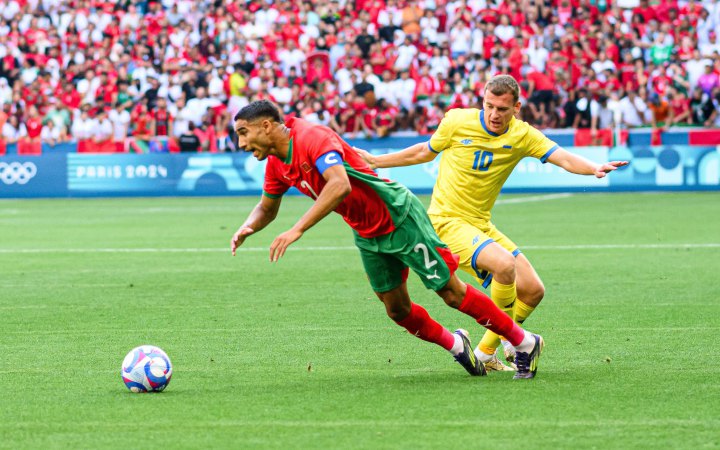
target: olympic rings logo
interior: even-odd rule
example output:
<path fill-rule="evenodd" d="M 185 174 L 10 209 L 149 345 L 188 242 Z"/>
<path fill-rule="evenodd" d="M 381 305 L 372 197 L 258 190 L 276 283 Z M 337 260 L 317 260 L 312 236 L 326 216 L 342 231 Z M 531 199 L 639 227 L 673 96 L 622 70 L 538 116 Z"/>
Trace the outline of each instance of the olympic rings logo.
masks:
<path fill-rule="evenodd" d="M 23 185 L 29 182 L 37 173 L 37 168 L 35 164 L 31 162 L 19 163 L 21 162 L 12 162 L 10 163 L 0 162 L 0 179 L 4 184 L 9 185 L 16 183 L 20 185 Z"/>

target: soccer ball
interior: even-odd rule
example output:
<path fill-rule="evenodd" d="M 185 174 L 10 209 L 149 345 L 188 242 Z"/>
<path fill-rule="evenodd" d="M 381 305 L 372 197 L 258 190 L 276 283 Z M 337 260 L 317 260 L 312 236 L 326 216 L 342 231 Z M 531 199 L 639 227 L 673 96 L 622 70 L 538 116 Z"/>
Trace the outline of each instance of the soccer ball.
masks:
<path fill-rule="evenodd" d="M 122 366 L 121 373 L 123 381 L 129 390 L 133 392 L 159 392 L 165 389 L 171 380 L 172 374 L 172 365 L 170 360 L 166 353 L 161 349 L 157 347 L 149 345 L 144 345 L 135 348 L 129 352 L 123 361 Z"/>

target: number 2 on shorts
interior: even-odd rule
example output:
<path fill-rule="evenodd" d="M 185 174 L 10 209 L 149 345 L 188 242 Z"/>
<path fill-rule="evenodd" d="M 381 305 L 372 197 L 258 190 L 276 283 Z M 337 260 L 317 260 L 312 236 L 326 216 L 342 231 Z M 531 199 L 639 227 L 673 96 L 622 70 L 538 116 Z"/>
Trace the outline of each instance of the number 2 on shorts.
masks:
<path fill-rule="evenodd" d="M 430 270 L 434 266 L 439 262 L 436 260 L 431 260 L 430 258 L 428 249 L 426 245 L 422 243 L 418 243 L 414 248 L 414 252 L 420 251 L 423 253 L 425 265 L 426 269 Z M 437 270 L 436 269 L 432 275 L 426 275 L 426 279 L 441 278 L 437 274 Z"/>

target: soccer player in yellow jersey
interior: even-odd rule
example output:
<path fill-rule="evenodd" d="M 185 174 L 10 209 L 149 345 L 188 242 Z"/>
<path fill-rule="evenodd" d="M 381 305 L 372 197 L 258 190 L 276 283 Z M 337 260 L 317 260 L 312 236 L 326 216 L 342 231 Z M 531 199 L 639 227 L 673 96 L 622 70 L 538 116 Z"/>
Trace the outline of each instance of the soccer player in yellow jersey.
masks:
<path fill-rule="evenodd" d="M 572 173 L 602 177 L 620 167 L 626 165 L 628 161 L 614 161 L 604 164 L 597 164 L 564 150 L 529 124 L 515 118 L 520 108 L 518 83 L 511 75 L 497 75 L 486 84 L 482 109 L 455 109 L 448 111 L 429 141 L 416 144 L 398 152 L 375 156 L 363 150 L 356 149 L 372 168 L 383 168 L 413 165 L 431 161 L 442 153 L 437 177 L 428 213 L 439 236 L 460 259 L 460 267 L 471 274 L 485 287 L 489 285 L 493 301 L 521 325 L 544 297 L 544 285 L 529 261 L 512 241 L 495 227 L 491 221 L 491 210 L 504 183 L 520 160 L 528 156 L 556 165 Z M 488 370 L 515 370 L 500 362 L 495 353 L 501 339 L 498 335 L 488 331 L 474 351 Z M 503 344 L 506 358 L 512 365 L 514 350 L 506 340 Z"/>

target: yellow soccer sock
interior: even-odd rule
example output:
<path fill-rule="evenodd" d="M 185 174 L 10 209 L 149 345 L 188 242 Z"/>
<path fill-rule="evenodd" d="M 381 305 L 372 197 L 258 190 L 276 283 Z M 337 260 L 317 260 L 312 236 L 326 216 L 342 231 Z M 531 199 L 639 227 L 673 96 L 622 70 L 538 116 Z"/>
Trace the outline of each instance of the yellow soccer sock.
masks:
<path fill-rule="evenodd" d="M 515 282 L 506 285 L 493 280 L 491 286 L 491 297 L 494 303 L 502 310 L 511 317 L 513 317 L 513 306 L 516 301 L 517 294 Z M 479 350 L 485 354 L 492 355 L 500 344 L 500 337 L 495 333 L 487 329 L 478 346 Z"/>
<path fill-rule="evenodd" d="M 535 308 L 528 305 L 517 299 L 514 304 L 513 311 L 513 317 L 516 322 L 521 325 L 534 310 Z"/>
<path fill-rule="evenodd" d="M 478 345 L 478 349 L 483 353 L 487 355 L 493 355 L 500 343 L 500 337 L 495 333 L 489 330 L 487 330 Z"/>

